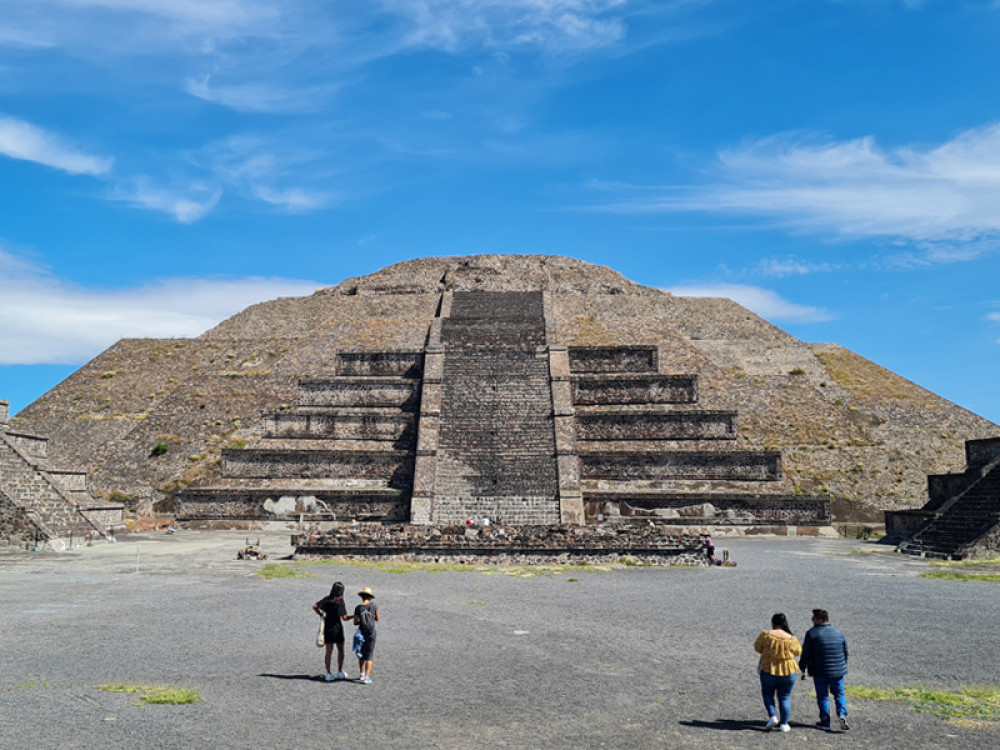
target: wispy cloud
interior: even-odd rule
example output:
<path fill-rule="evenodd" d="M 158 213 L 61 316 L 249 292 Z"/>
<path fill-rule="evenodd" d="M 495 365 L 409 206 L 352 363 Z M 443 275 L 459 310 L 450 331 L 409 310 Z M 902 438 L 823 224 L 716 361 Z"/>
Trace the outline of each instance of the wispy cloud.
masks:
<path fill-rule="evenodd" d="M 318 86 L 285 88 L 260 83 L 225 85 L 212 85 L 210 75 L 205 75 L 199 78 L 187 78 L 185 86 L 185 90 L 192 95 L 204 100 L 213 102 L 240 112 L 273 113 L 291 113 L 316 111 L 323 108 L 335 88 L 331 86 Z"/>
<path fill-rule="evenodd" d="M 286 210 L 292 213 L 304 213 L 319 209 L 329 205 L 333 198 L 332 194 L 320 192 L 311 193 L 299 188 L 276 189 L 261 185 L 253 185 L 252 190 L 255 197 L 269 204 Z"/>
<path fill-rule="evenodd" d="M 221 188 L 197 182 L 175 189 L 158 185 L 148 177 L 141 176 L 121 183 L 114 188 L 109 196 L 113 200 L 121 201 L 136 207 L 163 212 L 172 216 L 180 223 L 193 223 L 207 214 L 215 207 L 222 195 Z"/>
<path fill-rule="evenodd" d="M 944 262 L 973 257 L 979 252 L 970 244 L 1000 236 L 1000 129 L 1000 124 L 992 124 L 965 132 L 939 146 L 882 148 L 872 136 L 839 142 L 786 134 L 758 140 L 721 152 L 705 185 L 629 193 L 621 200 L 605 203 L 600 210 L 634 213 L 698 211 L 759 216 L 779 222 L 782 226 L 850 237 L 874 237 L 936 247 L 923 261 Z"/>
<path fill-rule="evenodd" d="M 149 16 L 170 22 L 184 29 L 201 32 L 255 28 L 278 17 L 278 11 L 272 4 L 258 0 L 40 0 L 40 4 L 56 5 L 68 10 L 97 10 L 139 16 Z"/>
<path fill-rule="evenodd" d="M 249 136 L 235 136 L 210 144 L 190 155 L 190 161 L 207 169 L 229 189 L 293 213 L 303 213 L 327 207 L 335 201 L 336 195 L 327 188 L 312 187 L 301 183 L 309 181 L 310 168 L 327 157 L 322 151 L 299 148 L 271 140 Z"/>
<path fill-rule="evenodd" d="M 66 143 L 64 139 L 23 120 L 7 116 L 0 116 L 0 154 L 11 158 L 39 163 L 72 174 L 101 175 L 111 171 L 113 159 L 90 155 L 84 152 L 81 147 L 75 147 Z"/>
<path fill-rule="evenodd" d="M 282 296 L 301 296 L 310 294 L 322 285 L 315 282 L 276 278 L 201 279 L 172 279 L 129 289 L 106 290 L 83 287 L 53 278 L 45 270 L 0 249 L 0 318 L 5 322 L 0 329 L 0 365 L 47 364 L 80 364 L 123 337 L 195 337 L 250 304 Z"/>
<path fill-rule="evenodd" d="M 987 315 L 987 320 L 993 322 L 1000 323 L 1000 312 L 994 312 Z"/>
<path fill-rule="evenodd" d="M 831 313 L 821 308 L 793 303 L 784 299 L 774 291 L 755 286 L 722 283 L 718 284 L 694 285 L 671 287 L 665 290 L 679 296 L 728 298 L 749 309 L 767 320 L 794 323 L 808 323 L 823 322 L 835 319 Z"/>
<path fill-rule="evenodd" d="M 529 46 L 551 51 L 575 51 L 610 45 L 625 36 L 625 29 L 622 19 L 612 13 L 623 9 L 626 0 L 378 0 L 378 5 L 386 11 L 402 19 L 406 24 L 404 42 L 406 46 L 424 46 L 453 52 L 472 46 L 503 49 Z"/>
<path fill-rule="evenodd" d="M 757 275 L 772 278 L 783 278 L 793 276 L 800 276 L 818 273 L 826 273 L 834 271 L 840 267 L 835 264 L 824 262 L 820 263 L 812 262 L 789 256 L 787 257 L 761 259 L 754 270 Z"/>

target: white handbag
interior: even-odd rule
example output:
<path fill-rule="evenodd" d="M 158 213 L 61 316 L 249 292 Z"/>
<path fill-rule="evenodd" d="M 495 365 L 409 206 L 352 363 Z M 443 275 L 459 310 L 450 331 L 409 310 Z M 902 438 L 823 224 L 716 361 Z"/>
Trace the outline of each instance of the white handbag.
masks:
<path fill-rule="evenodd" d="M 325 639 L 324 635 L 325 629 L 325 617 L 326 616 L 322 617 L 316 637 L 316 647 L 323 647 L 325 644 Z"/>

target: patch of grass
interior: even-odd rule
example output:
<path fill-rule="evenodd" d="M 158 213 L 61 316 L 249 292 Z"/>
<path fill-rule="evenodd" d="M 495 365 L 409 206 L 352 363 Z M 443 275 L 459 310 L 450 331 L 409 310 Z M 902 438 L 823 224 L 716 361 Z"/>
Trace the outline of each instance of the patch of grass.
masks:
<path fill-rule="evenodd" d="M 29 688 L 34 687 L 50 687 L 49 683 L 44 683 L 37 681 L 30 681 L 25 683 L 21 683 L 9 688 L 8 692 L 16 690 Z"/>
<path fill-rule="evenodd" d="M 486 605 L 483 602 L 475 600 L 467 602 L 467 605 L 472 606 L 482 607 Z"/>
<path fill-rule="evenodd" d="M 117 693 L 138 694 L 138 698 L 134 705 L 179 705 L 196 703 L 203 701 L 197 689 L 123 684 L 107 684 L 97 686 L 97 689 L 108 692 Z"/>
<path fill-rule="evenodd" d="M 1000 573 L 967 573 L 956 571 L 949 571 L 936 571 L 920 574 L 920 577 L 933 579 L 963 581 L 973 581 L 1000 582 Z"/>
<path fill-rule="evenodd" d="M 885 688 L 874 688 L 848 685 L 845 690 L 848 696 L 861 699 L 903 701 L 911 703 L 911 709 L 918 712 L 931 714 L 942 718 L 952 723 L 962 722 L 965 726 L 982 727 L 995 727 L 1000 720 L 1000 687 L 984 687 L 962 688 L 956 691 L 939 690 L 923 687 Z"/>
<path fill-rule="evenodd" d="M 303 566 L 332 565 L 362 568 L 397 574 L 403 574 L 420 571 L 430 573 L 467 572 L 477 572 L 486 575 L 503 575 L 527 578 L 550 575 L 560 575 L 567 572 L 584 572 L 588 571 L 607 572 L 614 569 L 615 565 L 596 565 L 584 562 L 560 565 L 535 565 L 505 566 L 452 563 L 348 560 L 332 559 L 299 560 L 290 565 Z M 638 560 L 635 564 L 643 565 Z M 626 563 L 618 563 L 619 567 Z"/>
<path fill-rule="evenodd" d="M 263 566 L 256 574 L 266 579 L 306 577 L 311 577 L 312 574 L 297 570 L 289 564 L 283 563 L 270 563 Z"/>
<path fill-rule="evenodd" d="M 958 567 L 974 565 L 987 565 L 1000 566 L 1000 558 L 992 558 L 977 560 L 973 559 L 969 560 L 951 561 L 932 561 L 932 565 L 940 567 Z"/>

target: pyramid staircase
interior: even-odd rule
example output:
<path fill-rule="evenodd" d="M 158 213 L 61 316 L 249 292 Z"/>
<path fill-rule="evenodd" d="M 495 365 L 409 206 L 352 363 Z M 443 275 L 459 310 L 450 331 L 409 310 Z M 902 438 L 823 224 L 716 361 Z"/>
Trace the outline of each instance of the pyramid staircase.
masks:
<path fill-rule="evenodd" d="M 419 411 L 423 354 L 419 352 L 341 352 L 336 355 L 336 375 L 328 379 L 299 380 L 297 407 L 263 415 L 264 438 L 253 449 L 227 449 L 222 452 L 221 479 L 211 485 L 188 488 L 177 495 L 175 511 L 182 520 L 294 518 L 301 515 L 337 520 L 407 520 L 416 446 L 416 418 Z"/>
<path fill-rule="evenodd" d="M 606 514 L 678 521 L 676 509 L 712 506 L 713 521 L 689 513 L 689 521 L 786 525 L 829 525 L 829 498 L 761 491 L 782 479 L 780 452 L 727 449 L 737 439 L 736 412 L 700 409 L 697 376 L 660 374 L 656 346 L 564 346 L 556 343 L 547 292 L 443 292 L 423 352 L 341 352 L 336 355 L 336 375 L 328 379 L 299 381 L 297 407 L 263 416 L 265 437 L 251 449 L 223 451 L 221 480 L 210 486 L 189 488 L 178 494 L 176 510 L 181 520 L 293 518 L 304 514 L 315 520 L 371 520 L 447 524 L 486 517 L 511 525 L 581 523 Z"/>
<path fill-rule="evenodd" d="M 970 557 L 994 556 L 1000 548 L 1000 439 L 966 441 L 967 467 L 963 474 L 933 475 L 928 477 L 929 501 L 923 510 L 931 516 L 911 537 L 898 545 L 899 552 L 936 558 L 959 560 Z"/>
<path fill-rule="evenodd" d="M 35 543 L 46 542 L 58 550 L 95 540 L 109 538 L 115 509 L 120 522 L 122 506 L 115 503 L 101 504 L 87 491 L 87 475 L 83 472 L 58 470 L 50 466 L 48 459 L 47 438 L 11 431 L 7 419 L 10 404 L 0 400 L 0 541 L 29 540 Z M 109 511 L 113 514 L 102 519 Z"/>

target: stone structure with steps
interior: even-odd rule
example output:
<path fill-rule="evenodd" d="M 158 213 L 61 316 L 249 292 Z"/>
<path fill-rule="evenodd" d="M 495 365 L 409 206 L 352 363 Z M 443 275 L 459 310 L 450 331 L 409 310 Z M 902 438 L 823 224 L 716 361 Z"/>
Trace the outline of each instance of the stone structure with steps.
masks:
<path fill-rule="evenodd" d="M 181 520 L 291 518 L 307 516 L 311 520 L 376 520 L 441 525 L 488 517 L 508 525 L 578 524 L 599 519 L 665 522 L 679 518 L 731 525 L 821 526 L 830 524 L 829 498 L 759 490 L 781 478 L 780 451 L 724 449 L 737 438 L 737 412 L 701 409 L 697 375 L 660 373 L 657 346 L 565 346 L 554 340 L 549 295 L 541 291 L 468 291 L 443 293 L 423 352 L 339 352 L 333 377 L 299 381 L 298 406 L 264 416 L 265 438 L 253 448 L 224 450 L 220 482 L 180 492 L 176 510 Z"/>
<path fill-rule="evenodd" d="M 0 399 L 0 543 L 12 545 L 48 543 L 59 550 L 98 539 L 104 539 L 117 528 L 123 528 L 123 504 L 97 501 L 89 492 L 86 472 L 54 468 L 48 461 L 48 439 L 11 430 L 9 423 L 9 402 Z"/>
<path fill-rule="evenodd" d="M 898 550 L 905 553 L 946 559 L 995 558 L 1000 551 L 1000 439 L 985 439 L 966 442 L 967 468 L 962 474 L 928 475 L 928 502 L 921 510 L 886 512 L 886 529 L 888 537 L 899 540 Z"/>
<path fill-rule="evenodd" d="M 535 363 L 547 363 L 559 519 L 592 518 L 619 503 L 621 515 L 667 512 L 711 492 L 720 514 L 743 512 L 722 498 L 753 497 L 787 498 L 789 519 L 805 507 L 798 499 L 828 494 L 841 521 L 865 520 L 881 510 L 921 507 L 928 477 L 962 471 L 964 440 L 1000 437 L 1000 427 L 841 347 L 800 341 L 730 300 L 682 297 L 635 283 L 608 268 L 553 255 L 481 255 L 414 259 L 298 297 L 255 304 L 194 339 L 128 339 L 118 342 L 10 419 L 12 431 L 49 436 L 52 469 L 87 469 L 94 493 L 105 499 L 125 495 L 137 514 L 184 512 L 228 518 L 251 511 L 259 517 L 292 517 L 297 506 L 330 517 L 432 519 L 441 425 L 448 420 L 446 359 L 458 352 L 442 335 L 456 294 L 510 291 L 540 296 L 545 339 L 534 350 Z M 359 475 L 258 477 L 263 458 L 222 456 L 244 445 L 252 451 L 273 449 L 296 464 L 289 451 L 326 451 L 327 466 L 335 466 L 336 452 L 400 451 L 401 464 L 412 460 L 412 484 Z M 737 477 L 717 462 L 713 475 L 687 470 L 678 478 L 678 459 L 642 459 L 660 475 L 639 479 L 622 455 L 679 452 L 740 454 L 754 459 L 757 474 Z M 632 472 L 617 479 L 591 474 L 605 468 Z M 458 324 L 458 316 L 446 326 L 496 328 L 496 322 Z M 779 451 L 780 465 L 759 455 Z"/>
<path fill-rule="evenodd" d="M 178 516 L 185 520 L 207 520 L 293 518 L 305 515 L 333 520 L 408 521 L 416 445 L 416 413 L 419 407 L 423 354 L 408 352 L 339 352 L 336 357 L 336 374 L 333 378 L 304 380 L 299 383 L 298 406 L 263 416 L 265 438 L 254 448 L 224 450 L 222 454 L 221 480 L 215 484 L 188 489 L 178 497 Z"/>

